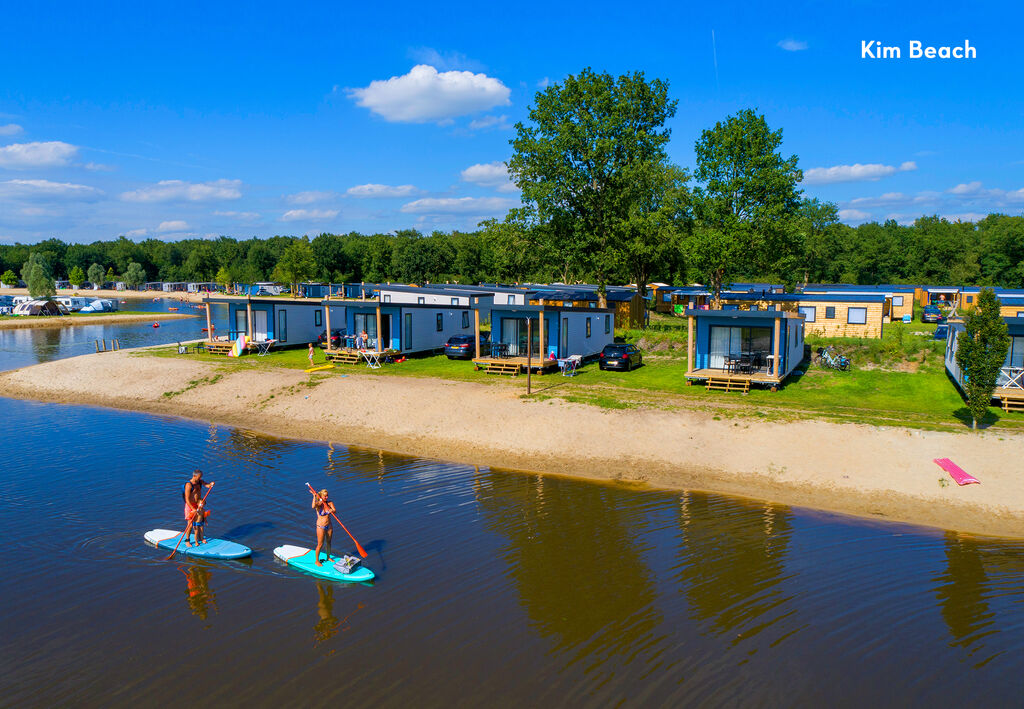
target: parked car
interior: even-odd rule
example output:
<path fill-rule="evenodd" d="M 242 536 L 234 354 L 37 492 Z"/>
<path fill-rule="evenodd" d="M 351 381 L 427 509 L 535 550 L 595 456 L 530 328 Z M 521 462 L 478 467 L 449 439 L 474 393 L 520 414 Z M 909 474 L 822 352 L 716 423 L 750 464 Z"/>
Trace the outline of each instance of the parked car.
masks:
<path fill-rule="evenodd" d="M 475 349 L 474 336 L 470 335 L 454 335 L 445 343 L 444 350 L 445 355 L 450 359 L 472 359 L 475 355 Z M 487 354 L 489 351 L 489 335 L 486 333 L 481 333 L 481 354 Z"/>
<path fill-rule="evenodd" d="M 642 364 L 642 356 L 640 351 L 635 345 L 627 344 L 610 344 L 605 346 L 599 356 L 599 369 L 603 370 L 616 369 L 623 369 L 628 371 Z"/>
<path fill-rule="evenodd" d="M 935 305 L 928 305 L 923 307 L 922 316 L 922 322 L 927 323 L 942 323 L 946 319 L 941 310 Z"/>
<path fill-rule="evenodd" d="M 341 329 L 331 329 L 331 348 L 340 348 L 342 345 L 342 341 L 345 331 Z M 326 349 L 326 339 L 327 335 L 326 331 L 321 332 L 318 338 L 318 346 Z"/>

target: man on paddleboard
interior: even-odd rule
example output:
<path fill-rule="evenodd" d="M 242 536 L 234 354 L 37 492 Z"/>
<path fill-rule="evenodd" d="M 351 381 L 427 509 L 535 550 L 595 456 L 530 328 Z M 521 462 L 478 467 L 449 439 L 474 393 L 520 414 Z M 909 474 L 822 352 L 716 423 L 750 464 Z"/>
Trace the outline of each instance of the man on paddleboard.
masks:
<path fill-rule="evenodd" d="M 203 543 L 205 519 L 209 516 L 209 511 L 204 508 L 204 503 L 202 499 L 202 490 L 204 486 L 208 488 L 214 486 L 213 482 L 205 483 L 202 479 L 202 470 L 195 469 L 190 480 L 184 484 L 182 490 L 184 502 L 184 513 L 186 524 L 184 535 L 186 546 L 194 546 L 190 540 L 190 533 L 194 528 L 195 534 L 195 546 Z"/>

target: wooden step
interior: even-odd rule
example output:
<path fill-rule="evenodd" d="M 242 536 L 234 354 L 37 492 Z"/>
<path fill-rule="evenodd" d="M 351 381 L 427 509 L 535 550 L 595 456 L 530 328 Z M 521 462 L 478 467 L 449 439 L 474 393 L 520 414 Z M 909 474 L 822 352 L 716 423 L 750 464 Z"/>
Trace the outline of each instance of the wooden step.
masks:
<path fill-rule="evenodd" d="M 331 352 L 325 352 L 325 355 L 328 360 L 336 364 L 356 364 L 362 362 L 362 357 L 358 352 L 352 351 L 335 351 Z"/>
<path fill-rule="evenodd" d="M 1024 412 L 1024 397 L 1005 396 L 1001 398 L 1003 410 L 1007 412 Z"/>
<path fill-rule="evenodd" d="M 750 381 L 746 379 L 716 378 L 712 377 L 707 380 L 706 386 L 706 390 L 710 390 L 730 392 L 737 391 L 745 393 L 749 392 Z"/>
<path fill-rule="evenodd" d="M 228 342 L 207 342 L 203 344 L 205 349 L 209 354 L 220 355 L 227 355 L 231 350 L 234 343 Z"/>
<path fill-rule="evenodd" d="M 488 374 L 508 375 L 515 376 L 520 373 L 520 368 L 518 364 L 505 363 L 501 362 L 488 362 L 480 365 L 484 370 Z"/>

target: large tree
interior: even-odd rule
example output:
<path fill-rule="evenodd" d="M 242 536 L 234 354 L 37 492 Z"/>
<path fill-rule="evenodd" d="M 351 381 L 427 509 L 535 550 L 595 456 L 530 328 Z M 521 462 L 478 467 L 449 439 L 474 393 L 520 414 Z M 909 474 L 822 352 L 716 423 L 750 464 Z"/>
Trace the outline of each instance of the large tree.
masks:
<path fill-rule="evenodd" d="M 972 419 L 972 428 L 976 430 L 978 421 L 984 419 L 994 392 L 1001 368 L 1006 358 L 1010 343 L 1007 326 L 1000 314 L 1000 305 L 992 288 L 982 288 L 977 298 L 976 307 L 964 315 L 964 331 L 958 338 L 956 361 L 963 374 L 963 385 Z"/>
<path fill-rule="evenodd" d="M 85 274 L 82 269 L 82 268 L 76 265 L 69 270 L 68 278 L 71 285 L 77 288 L 85 281 Z"/>
<path fill-rule="evenodd" d="M 297 283 L 311 279 L 317 269 L 312 249 L 308 241 L 304 238 L 296 240 L 284 250 L 284 252 L 274 268 L 272 278 L 277 281 L 291 284 L 293 297 L 297 295 Z"/>
<path fill-rule="evenodd" d="M 33 251 L 23 266 L 21 273 L 21 278 L 26 284 L 30 295 L 34 298 L 42 298 L 49 299 L 56 294 L 54 277 L 47 259 L 42 252 Z"/>
<path fill-rule="evenodd" d="M 705 274 L 706 280 L 719 286 L 725 277 L 738 270 L 746 271 L 746 275 L 792 279 L 802 253 L 801 233 L 792 222 L 801 205 L 798 184 L 802 179 L 797 156 L 783 157 L 779 151 L 782 140 L 782 130 L 771 131 L 764 117 L 752 110 L 746 109 L 703 131 L 695 146 L 696 160 L 695 178 L 700 185 L 694 189 L 693 201 L 695 221 L 705 235 L 713 235 L 713 242 L 742 258 L 713 264 L 714 270 Z M 694 246 L 698 252 L 707 252 L 707 240 Z"/>
<path fill-rule="evenodd" d="M 130 261 L 122 277 L 128 287 L 138 290 L 140 285 L 144 283 L 146 278 L 146 273 L 144 267 L 138 262 Z"/>
<path fill-rule="evenodd" d="M 103 267 L 98 263 L 94 263 L 89 266 L 87 273 L 87 278 L 93 285 L 94 290 L 103 286 L 105 273 Z"/>
<path fill-rule="evenodd" d="M 508 162 L 509 174 L 521 191 L 523 204 L 534 209 L 539 224 L 551 227 L 535 233 L 557 241 L 555 248 L 582 264 L 599 285 L 599 298 L 604 306 L 605 288 L 621 260 L 622 224 L 637 201 L 642 198 L 643 181 L 634 180 L 644 165 L 662 163 L 666 158 L 665 147 L 671 134 L 664 123 L 676 113 L 676 102 L 668 99 L 668 84 L 660 80 L 647 81 L 641 72 L 614 77 L 607 73 L 598 74 L 588 68 L 538 93 L 529 114 L 529 124 L 516 123 L 516 137 L 510 141 L 515 153 Z"/>

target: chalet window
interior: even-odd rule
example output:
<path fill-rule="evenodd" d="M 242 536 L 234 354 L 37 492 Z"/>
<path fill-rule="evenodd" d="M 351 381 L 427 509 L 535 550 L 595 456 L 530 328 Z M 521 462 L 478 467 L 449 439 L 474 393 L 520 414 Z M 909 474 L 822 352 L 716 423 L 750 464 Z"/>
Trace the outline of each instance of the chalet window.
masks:
<path fill-rule="evenodd" d="M 825 319 L 835 319 L 835 306 L 826 306 L 825 311 Z"/>
<path fill-rule="evenodd" d="M 515 296 L 511 294 L 507 296 L 507 303 L 511 305 L 511 304 L 515 304 Z"/>
<path fill-rule="evenodd" d="M 749 306 L 749 310 L 752 311 L 757 311 L 759 310 L 759 306 L 757 304 L 753 304 Z"/>
<path fill-rule="evenodd" d="M 459 304 L 459 299 L 456 297 L 452 297 L 451 300 L 451 305 L 456 306 L 460 305 Z"/>
<path fill-rule="evenodd" d="M 767 311 L 776 311 L 777 307 L 776 305 L 768 305 L 766 308 Z"/>
<path fill-rule="evenodd" d="M 436 328 L 438 332 L 443 331 L 443 313 L 438 313 L 436 317 Z"/>
<path fill-rule="evenodd" d="M 383 302 L 388 303 L 392 302 L 391 301 L 391 295 L 389 294 L 384 294 L 383 297 Z"/>
<path fill-rule="evenodd" d="M 847 320 L 848 324 L 866 324 L 866 308 L 852 308 L 848 308 L 848 318 Z"/>
<path fill-rule="evenodd" d="M 278 312 L 279 318 L 279 323 L 277 335 L 277 339 L 282 342 L 287 342 L 287 311 L 283 310 Z"/>
<path fill-rule="evenodd" d="M 420 304 L 425 304 L 425 297 L 421 296 L 419 297 L 417 297 L 417 303 Z"/>
<path fill-rule="evenodd" d="M 811 323 L 816 321 L 816 306 L 804 306 L 798 308 L 799 312 L 805 316 L 805 322 Z"/>
<path fill-rule="evenodd" d="M 587 316 L 586 321 L 586 337 L 589 338 L 591 337 L 591 318 Z"/>
<path fill-rule="evenodd" d="M 969 296 L 965 296 L 966 303 L 968 304 L 972 304 L 973 302 L 973 296 L 967 295 Z"/>
<path fill-rule="evenodd" d="M 321 327 L 322 323 L 323 315 L 321 310 L 314 310 L 314 327 Z"/>
<path fill-rule="evenodd" d="M 892 305 L 895 307 L 899 307 L 903 306 L 904 302 L 904 296 L 900 295 L 901 296 L 893 296 L 892 301 Z"/>
<path fill-rule="evenodd" d="M 469 311 L 462 311 L 462 325 L 463 329 L 468 328 L 470 324 Z"/>
<path fill-rule="evenodd" d="M 611 330 L 610 315 L 605 315 L 605 333 L 608 334 L 612 331 Z"/>

